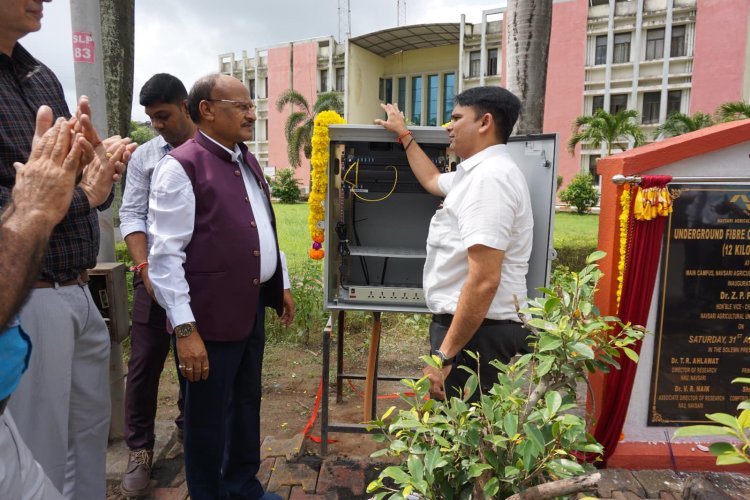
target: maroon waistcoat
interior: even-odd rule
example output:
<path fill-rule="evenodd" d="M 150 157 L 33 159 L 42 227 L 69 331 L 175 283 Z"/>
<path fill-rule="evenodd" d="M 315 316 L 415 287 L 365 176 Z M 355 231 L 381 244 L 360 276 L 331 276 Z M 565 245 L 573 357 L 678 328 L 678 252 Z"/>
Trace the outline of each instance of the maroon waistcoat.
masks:
<path fill-rule="evenodd" d="M 205 341 L 236 341 L 248 337 L 252 332 L 259 299 L 281 314 L 283 307 L 283 282 L 281 261 L 276 247 L 278 265 L 272 278 L 260 287 L 260 253 L 259 236 L 254 216 L 239 166 L 232 161 L 232 155 L 197 131 L 195 137 L 168 153 L 180 162 L 192 184 L 195 197 L 195 220 L 192 238 L 186 249 L 185 276 L 190 288 L 190 305 L 196 319 L 198 331 Z M 262 188 L 270 206 L 270 195 L 259 164 L 244 144 L 239 144 L 245 162 Z M 275 217 L 271 208 L 272 226 L 276 229 Z"/>

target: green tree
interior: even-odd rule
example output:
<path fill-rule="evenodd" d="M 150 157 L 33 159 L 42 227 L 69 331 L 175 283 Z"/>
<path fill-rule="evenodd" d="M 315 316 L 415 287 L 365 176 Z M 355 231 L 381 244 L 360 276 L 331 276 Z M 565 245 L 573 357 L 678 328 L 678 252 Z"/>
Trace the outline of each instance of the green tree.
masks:
<path fill-rule="evenodd" d="M 665 137 L 673 137 L 704 128 L 712 126 L 714 123 L 713 118 L 708 114 L 701 112 L 697 112 L 692 115 L 688 115 L 676 112 L 669 115 L 664 123 L 658 126 L 654 133 L 655 139 L 662 135 Z"/>
<path fill-rule="evenodd" d="M 150 140 L 156 136 L 156 134 L 151 127 L 143 123 L 136 122 L 131 120 L 130 125 L 130 130 L 128 135 L 132 140 L 140 145 Z"/>
<path fill-rule="evenodd" d="M 287 104 L 291 111 L 285 123 L 284 131 L 288 147 L 288 158 L 291 166 L 295 168 L 301 165 L 300 149 L 302 149 L 306 158 L 311 158 L 312 146 L 311 141 L 315 115 L 322 111 L 332 110 L 343 116 L 343 102 L 339 93 L 333 92 L 327 92 L 319 95 L 312 109 L 303 95 L 292 89 L 287 89 L 276 101 L 276 109 L 281 112 Z"/>
<path fill-rule="evenodd" d="M 300 191 L 298 181 L 294 176 L 294 169 L 288 168 L 277 171 L 275 178 L 270 181 L 271 192 L 274 197 L 279 199 L 280 203 L 291 204 L 298 202 Z"/>
<path fill-rule="evenodd" d="M 603 143 L 607 150 L 606 156 L 612 155 L 612 148 L 616 146 L 620 149 L 624 150 L 619 144 L 623 142 L 628 142 L 632 139 L 635 147 L 645 143 L 645 136 L 638 124 L 638 112 L 634 110 L 622 110 L 612 115 L 603 109 L 599 109 L 591 116 L 583 115 L 576 118 L 572 127 L 573 134 L 568 142 L 568 152 L 573 155 L 577 144 L 581 142 L 588 142 L 595 148 L 599 148 Z"/>
<path fill-rule="evenodd" d="M 717 108 L 716 113 L 718 120 L 723 122 L 732 121 L 750 118 L 750 104 L 743 101 L 734 101 L 732 102 L 727 102 L 721 105 Z"/>
<path fill-rule="evenodd" d="M 587 173 L 585 174 L 577 174 L 566 188 L 559 193 L 560 200 L 576 208 L 578 214 L 584 214 L 588 213 L 591 207 L 595 206 L 599 198 L 599 194 L 593 186 L 593 179 L 591 175 Z"/>

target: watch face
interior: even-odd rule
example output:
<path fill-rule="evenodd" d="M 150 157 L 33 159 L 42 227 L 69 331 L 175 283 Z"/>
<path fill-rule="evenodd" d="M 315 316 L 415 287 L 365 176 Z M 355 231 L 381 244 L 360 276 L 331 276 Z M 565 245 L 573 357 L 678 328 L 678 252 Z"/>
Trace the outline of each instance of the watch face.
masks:
<path fill-rule="evenodd" d="M 190 335 L 196 328 L 195 323 L 185 323 L 187 324 L 182 324 L 175 327 L 174 331 L 177 337 L 186 337 Z"/>

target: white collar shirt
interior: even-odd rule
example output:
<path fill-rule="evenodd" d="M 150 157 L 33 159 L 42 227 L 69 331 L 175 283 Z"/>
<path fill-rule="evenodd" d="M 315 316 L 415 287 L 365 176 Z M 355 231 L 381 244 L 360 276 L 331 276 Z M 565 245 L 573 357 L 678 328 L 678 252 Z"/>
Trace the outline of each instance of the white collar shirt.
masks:
<path fill-rule="evenodd" d="M 149 204 L 149 231 L 154 238 L 149 257 L 149 274 L 157 300 L 165 310 L 172 326 L 194 321 L 194 316 L 190 307 L 189 286 L 186 280 L 183 264 L 186 260 L 185 249 L 191 240 L 195 221 L 195 197 L 192 184 L 179 161 L 170 155 L 166 155 L 157 165 L 152 177 Z M 263 191 L 249 167 L 243 160 L 239 147 L 235 145 L 235 150 L 229 150 L 208 136 L 203 134 L 208 139 L 220 146 L 231 154 L 234 162 L 240 165 L 240 169 L 256 223 L 260 242 L 261 262 L 260 283 L 270 280 L 278 264 L 276 256 L 276 237 L 271 222 L 271 208 Z M 290 284 L 284 253 L 280 251 L 284 288 L 289 290 Z"/>
<path fill-rule="evenodd" d="M 529 191 L 523 174 L 510 156 L 506 145 L 494 145 L 468 158 L 458 165 L 457 171 L 439 176 L 439 188 L 445 195 L 444 201 L 431 220 L 427 243 L 427 256 L 424 269 L 424 287 L 427 306 L 435 314 L 455 314 L 460 294 L 468 275 L 468 248 L 478 244 L 504 251 L 500 284 L 486 317 L 495 320 L 517 319 L 513 295 L 517 296 L 521 305 L 527 295 L 526 276 L 532 247 L 533 221 Z"/>

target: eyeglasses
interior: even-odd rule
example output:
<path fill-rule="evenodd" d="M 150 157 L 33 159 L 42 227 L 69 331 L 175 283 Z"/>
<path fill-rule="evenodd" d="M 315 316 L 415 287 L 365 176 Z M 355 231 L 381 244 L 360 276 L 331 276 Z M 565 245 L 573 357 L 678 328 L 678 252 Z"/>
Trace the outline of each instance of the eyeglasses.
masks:
<path fill-rule="evenodd" d="M 243 113 L 246 113 L 256 108 L 255 104 L 251 101 L 243 101 L 224 99 L 206 99 L 206 101 L 211 102 L 223 102 L 232 104 L 234 107 Z"/>

